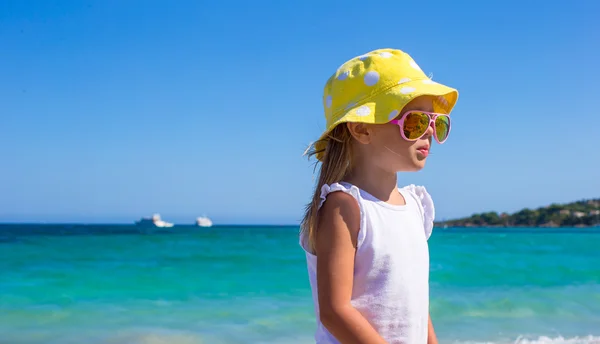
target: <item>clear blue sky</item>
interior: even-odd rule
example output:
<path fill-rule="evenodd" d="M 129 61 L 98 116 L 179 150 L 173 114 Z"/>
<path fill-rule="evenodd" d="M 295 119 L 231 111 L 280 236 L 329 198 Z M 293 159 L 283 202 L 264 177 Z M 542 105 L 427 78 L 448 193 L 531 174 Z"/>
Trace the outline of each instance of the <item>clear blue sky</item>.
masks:
<path fill-rule="evenodd" d="M 428 164 L 423 172 L 400 175 L 400 184 L 424 184 L 433 195 L 439 220 L 490 210 L 507 211 L 600 196 L 600 114 L 598 110 L 600 70 L 600 2 L 596 1 L 343 1 L 50 1 L 0 0 L 0 221 L 130 222 L 157 211 L 168 221 L 191 223 L 197 215 L 208 214 L 217 223 L 298 223 L 313 186 L 312 164 L 300 155 L 324 127 L 320 96 L 325 81 L 343 61 L 376 48 L 391 47 L 406 50 L 432 78 L 460 89 L 460 98 L 454 112 L 452 137 L 442 146 L 434 145 Z"/>

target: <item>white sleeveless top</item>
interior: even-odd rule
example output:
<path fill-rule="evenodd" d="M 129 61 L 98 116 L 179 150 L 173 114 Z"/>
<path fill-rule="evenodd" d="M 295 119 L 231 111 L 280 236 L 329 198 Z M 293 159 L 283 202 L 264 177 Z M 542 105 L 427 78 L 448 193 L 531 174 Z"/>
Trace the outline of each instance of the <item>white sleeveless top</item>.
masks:
<path fill-rule="evenodd" d="M 354 270 L 354 280 L 351 303 L 370 323 L 375 329 L 388 343 L 423 344 L 427 342 L 429 306 L 429 254 L 427 241 L 433 229 L 434 211 L 433 201 L 424 187 L 412 185 L 399 189 L 407 204 L 402 206 L 389 204 L 348 183 L 336 183 L 329 185 L 324 185 L 321 190 L 321 206 L 330 192 L 340 191 L 350 194 L 357 200 L 360 210 L 360 228 L 358 236 Z M 317 323 L 315 338 L 317 344 L 326 344 L 339 343 L 319 321 L 319 311 L 316 274 L 317 257 L 308 251 L 306 238 L 301 236 L 300 243 L 305 252 Z"/>

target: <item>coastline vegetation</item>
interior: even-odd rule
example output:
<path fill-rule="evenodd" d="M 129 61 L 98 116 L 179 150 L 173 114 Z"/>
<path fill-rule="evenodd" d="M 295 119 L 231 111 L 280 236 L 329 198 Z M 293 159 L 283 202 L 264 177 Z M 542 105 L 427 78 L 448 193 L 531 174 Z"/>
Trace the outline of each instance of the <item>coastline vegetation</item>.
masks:
<path fill-rule="evenodd" d="M 600 226 L 600 198 L 596 199 L 584 200 L 563 204 L 553 204 L 535 209 L 530 209 L 526 208 L 512 214 L 492 212 L 486 212 L 473 215 L 469 217 L 445 221 L 438 222 L 434 225 L 441 227 L 585 227 Z"/>

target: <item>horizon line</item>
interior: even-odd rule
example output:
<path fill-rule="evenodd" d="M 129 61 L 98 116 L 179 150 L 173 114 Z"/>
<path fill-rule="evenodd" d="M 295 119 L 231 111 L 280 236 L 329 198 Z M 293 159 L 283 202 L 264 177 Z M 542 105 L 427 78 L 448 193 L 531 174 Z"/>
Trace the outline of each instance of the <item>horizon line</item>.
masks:
<path fill-rule="evenodd" d="M 0 226 L 7 225 L 73 225 L 96 226 L 114 225 L 123 226 L 137 226 L 134 222 L 130 223 L 120 222 L 67 222 L 35 221 L 30 222 L 26 221 L 0 221 Z M 248 223 L 221 223 L 217 224 L 213 224 L 212 227 L 238 227 L 243 226 L 247 227 L 250 226 L 254 227 L 259 226 L 263 226 L 273 227 L 282 226 L 286 227 L 299 226 L 300 224 L 281 223 L 281 224 L 256 223 L 252 224 Z M 173 227 L 177 226 L 182 227 L 196 227 L 196 225 L 192 223 L 173 223 Z"/>

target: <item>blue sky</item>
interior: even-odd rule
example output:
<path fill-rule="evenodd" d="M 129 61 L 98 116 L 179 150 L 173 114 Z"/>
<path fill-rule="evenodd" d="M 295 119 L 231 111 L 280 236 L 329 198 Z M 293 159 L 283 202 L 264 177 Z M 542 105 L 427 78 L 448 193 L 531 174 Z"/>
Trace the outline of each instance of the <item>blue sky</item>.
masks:
<path fill-rule="evenodd" d="M 460 98 L 453 112 L 453 133 L 443 146 L 435 145 L 424 171 L 399 175 L 400 184 L 425 184 L 435 200 L 438 219 L 457 217 L 488 210 L 507 211 L 600 196 L 600 173 L 598 91 L 600 51 L 600 1 L 545 2 L 523 1 L 450 2 L 446 1 L 288 1 L 0 1 L 0 221 L 97 222 L 130 222 L 155 212 L 176 223 L 191 223 L 197 215 L 208 214 L 217 223 L 297 224 L 313 188 L 313 164 L 302 157 L 303 148 L 325 128 L 320 96 L 326 80 L 345 60 L 377 48 L 399 48 L 411 54 L 427 74 L 460 90 Z"/>

